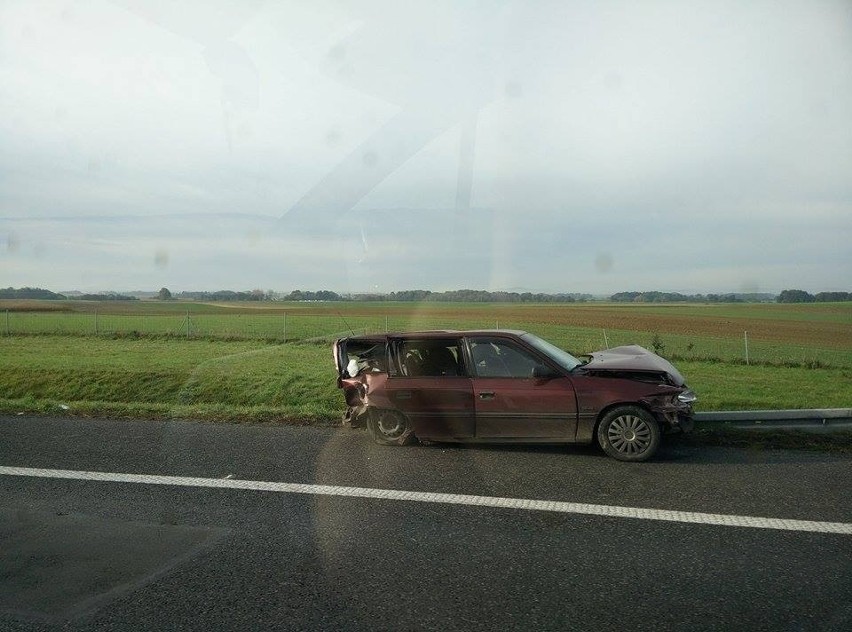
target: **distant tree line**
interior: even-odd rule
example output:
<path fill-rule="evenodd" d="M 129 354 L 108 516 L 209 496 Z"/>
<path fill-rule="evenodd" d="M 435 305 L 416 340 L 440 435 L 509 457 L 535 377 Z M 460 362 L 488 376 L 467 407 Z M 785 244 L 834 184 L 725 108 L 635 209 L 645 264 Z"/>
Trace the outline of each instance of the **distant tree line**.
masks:
<path fill-rule="evenodd" d="M 610 300 L 614 302 L 665 303 L 690 302 L 715 303 L 767 302 L 772 300 L 773 295 L 760 293 L 692 294 L 687 295 L 676 292 L 666 292 L 652 291 L 634 292 L 622 292 L 611 295 Z"/>
<path fill-rule="evenodd" d="M 327 290 L 311 291 L 295 290 L 281 297 L 281 300 L 288 301 L 337 301 L 346 300 L 345 298 L 332 291 Z"/>
<path fill-rule="evenodd" d="M 307 290 L 294 290 L 286 294 L 279 294 L 269 291 L 254 290 L 250 292 L 237 292 L 226 290 L 215 292 L 193 292 L 185 291 L 175 295 L 175 298 L 210 301 L 240 301 L 263 300 L 298 301 L 352 301 L 359 302 L 382 301 L 416 302 L 421 301 L 462 302 L 536 302 L 540 303 L 571 302 L 591 299 L 592 295 L 546 294 L 542 293 L 492 292 L 481 290 L 464 289 L 444 292 L 433 292 L 429 290 L 405 290 L 387 293 L 371 293 L 344 295 L 328 290 L 311 291 Z"/>
<path fill-rule="evenodd" d="M 232 301 L 257 301 L 272 300 L 274 295 L 271 291 L 265 292 L 259 289 L 247 291 L 239 291 L 223 290 L 211 292 L 207 291 L 183 291 L 176 294 L 169 292 L 170 298 L 188 299 L 192 300 L 205 301 L 227 302 Z M 159 297 L 163 298 L 164 294 L 161 289 Z"/>
<path fill-rule="evenodd" d="M 852 301 L 852 293 L 848 292 L 820 292 L 814 295 L 811 294 L 806 291 L 797 289 L 786 289 L 781 292 L 776 299 L 778 303 L 802 303 L 825 302 L 837 302 Z"/>
<path fill-rule="evenodd" d="M 427 290 L 406 290 L 381 294 L 360 294 L 352 295 L 350 300 L 359 301 L 388 301 L 411 302 L 425 301 L 432 302 L 497 302 L 520 303 L 568 303 L 592 299 L 592 295 L 580 294 L 547 294 L 543 293 L 494 291 L 462 289 L 442 292 L 434 292 Z"/>
<path fill-rule="evenodd" d="M 592 295 L 578 294 L 573 295 L 565 294 L 523 293 L 464 289 L 442 292 L 433 292 L 429 290 L 405 290 L 386 293 L 369 293 L 344 295 L 328 290 L 311 291 L 305 290 L 294 290 L 287 294 L 271 295 L 261 300 L 304 301 L 351 301 L 360 302 L 383 301 L 414 302 L 424 301 L 443 302 L 533 302 L 542 303 L 571 302 L 591 299 Z M 225 293 L 201 293 L 183 292 L 178 296 L 203 300 L 253 300 L 241 298 L 210 298 L 221 296 Z M 236 297 L 244 293 L 229 293 Z"/>
<path fill-rule="evenodd" d="M 100 301 L 135 301 L 139 299 L 134 296 L 129 296 L 111 292 L 106 293 L 88 294 L 83 294 L 73 297 L 77 300 Z"/>
<path fill-rule="evenodd" d="M 0 289 L 0 299 L 27 299 L 50 300 L 67 300 L 71 299 L 76 300 L 101 301 L 134 301 L 139 299 L 137 297 L 120 294 L 115 292 L 93 293 L 73 294 L 71 297 L 44 289 L 27 287 L 17 289 L 9 287 L 4 289 Z"/>
<path fill-rule="evenodd" d="M 778 296 L 768 293 L 683 294 L 676 292 L 646 291 L 619 292 L 610 296 L 609 300 L 615 302 L 644 303 L 725 303 L 784 302 L 832 302 L 852 300 L 852 292 L 822 292 L 812 295 L 801 290 L 786 290 Z M 358 301 L 410 301 L 465 302 L 492 302 L 569 303 L 593 300 L 593 296 L 588 294 L 568 293 L 551 294 L 524 292 L 510 292 L 462 289 L 442 292 L 432 292 L 428 290 L 407 290 L 382 294 L 354 294 L 348 299 Z M 293 292 L 283 300 L 307 300 L 294 297 L 299 292 Z M 348 300 L 344 297 L 336 298 L 320 298 L 314 300 Z M 336 296 L 333 292 L 327 293 Z"/>
<path fill-rule="evenodd" d="M 0 299 L 30 299 L 53 300 L 64 300 L 68 297 L 64 295 L 40 288 L 25 287 L 16 289 L 16 288 L 9 287 L 4 289 L 0 289 Z"/>
<path fill-rule="evenodd" d="M 156 296 L 162 300 L 177 299 L 220 302 L 237 301 L 324 301 L 475 302 L 538 303 L 565 303 L 582 302 L 595 299 L 591 294 L 571 293 L 544 293 L 491 291 L 466 289 L 437 292 L 426 290 L 405 290 L 386 293 L 371 293 L 344 295 L 328 290 L 311 291 L 305 290 L 294 290 L 287 294 L 257 289 L 246 291 L 221 290 L 217 291 L 184 291 L 173 295 L 167 288 L 161 288 Z M 609 301 L 625 303 L 670 303 L 691 302 L 714 303 L 759 302 L 777 301 L 781 303 L 841 302 L 852 301 L 852 292 L 821 292 L 813 294 L 797 289 L 786 289 L 777 296 L 764 293 L 688 294 L 674 292 L 646 291 L 619 292 L 610 296 Z M 44 289 L 27 287 L 19 288 L 0 288 L 0 299 L 21 299 L 66 300 L 68 296 Z M 76 295 L 69 297 L 78 300 L 105 301 L 133 301 L 139 298 L 112 292 Z"/>

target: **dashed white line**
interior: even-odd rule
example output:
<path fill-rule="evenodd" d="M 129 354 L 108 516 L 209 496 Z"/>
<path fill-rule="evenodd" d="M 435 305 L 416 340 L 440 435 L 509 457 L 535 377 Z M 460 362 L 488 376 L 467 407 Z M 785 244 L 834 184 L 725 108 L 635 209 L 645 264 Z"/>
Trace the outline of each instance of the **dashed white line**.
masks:
<path fill-rule="evenodd" d="M 0 466 L 0 475 L 122 483 L 259 491 L 283 493 L 365 498 L 384 500 L 418 502 L 539 511 L 696 524 L 852 535 L 852 523 L 802 520 L 627 507 L 543 500 L 353 487 L 294 483 L 225 479 L 48 469 Z"/>

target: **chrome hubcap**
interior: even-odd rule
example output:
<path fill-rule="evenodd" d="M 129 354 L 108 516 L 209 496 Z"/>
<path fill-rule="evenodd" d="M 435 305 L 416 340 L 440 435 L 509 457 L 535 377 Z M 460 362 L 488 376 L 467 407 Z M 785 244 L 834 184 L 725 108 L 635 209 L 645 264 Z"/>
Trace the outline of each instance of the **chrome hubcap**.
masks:
<path fill-rule="evenodd" d="M 399 435 L 403 430 L 403 428 L 399 418 L 393 415 L 382 415 L 378 421 L 379 432 L 386 437 L 394 437 Z"/>
<path fill-rule="evenodd" d="M 648 424 L 642 418 L 631 415 L 623 415 L 616 418 L 610 425 L 607 432 L 610 443 L 618 452 L 629 454 L 637 454 L 647 450 L 651 443 L 651 430 Z"/>

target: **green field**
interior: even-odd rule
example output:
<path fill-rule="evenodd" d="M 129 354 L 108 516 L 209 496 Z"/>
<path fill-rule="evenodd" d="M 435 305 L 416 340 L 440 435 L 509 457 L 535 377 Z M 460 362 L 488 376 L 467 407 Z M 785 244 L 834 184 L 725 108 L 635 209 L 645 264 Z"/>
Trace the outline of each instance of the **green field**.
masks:
<path fill-rule="evenodd" d="M 712 304 L 680 305 L 611 304 L 373 303 L 248 303 L 214 304 L 172 301 L 99 302 L 69 301 L 0 301 L 0 333 L 11 335 L 26 334 L 103 336 L 116 334 L 153 338 L 161 336 L 226 340 L 256 340 L 274 343 L 320 339 L 328 340 L 351 333 L 430 329 L 511 328 L 527 330 L 546 338 L 578 355 L 602 348 L 635 343 L 651 348 L 656 340 L 660 353 L 677 360 L 708 360 L 789 365 L 811 365 L 852 368 L 852 303 L 794 305 L 772 304 Z"/>
<path fill-rule="evenodd" d="M 7 412 L 50 412 L 134 417 L 187 418 L 312 423 L 338 420 L 344 408 L 330 353 L 331 339 L 349 332 L 450 328 L 462 329 L 496 327 L 524 329 L 542 335 L 576 354 L 619 344 L 663 345 L 659 352 L 674 360 L 700 398 L 698 410 L 852 407 L 852 306 L 848 304 L 798 306 L 772 305 L 540 305 L 360 303 L 217 305 L 153 301 L 117 304 L 30 302 L 0 305 L 0 327 L 5 326 L 7 308 L 9 333 L 0 337 L 0 410 Z M 745 363 L 743 338 L 720 335 L 727 331 L 749 331 L 749 365 Z"/>

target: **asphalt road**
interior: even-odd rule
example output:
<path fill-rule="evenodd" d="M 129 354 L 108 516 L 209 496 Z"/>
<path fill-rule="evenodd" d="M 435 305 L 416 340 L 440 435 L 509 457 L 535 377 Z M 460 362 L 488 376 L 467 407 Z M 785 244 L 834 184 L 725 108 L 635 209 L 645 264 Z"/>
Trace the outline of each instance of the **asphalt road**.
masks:
<path fill-rule="evenodd" d="M 724 526 L 383 499 L 0 475 L 0 630 L 217 629 L 635 629 L 852 630 L 852 535 Z M 315 484 L 561 501 L 641 508 L 852 523 L 852 458 L 848 455 L 666 445 L 655 462 L 620 464 L 591 448 L 446 446 L 395 448 L 375 446 L 363 432 L 324 428 L 286 428 L 188 423 L 0 417 L 0 466 Z"/>

